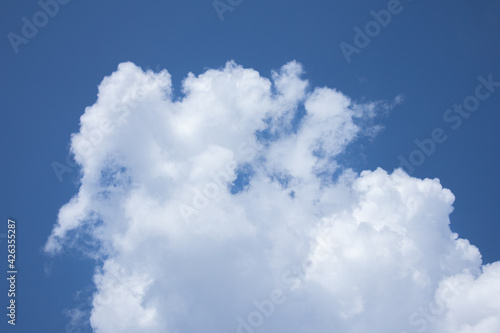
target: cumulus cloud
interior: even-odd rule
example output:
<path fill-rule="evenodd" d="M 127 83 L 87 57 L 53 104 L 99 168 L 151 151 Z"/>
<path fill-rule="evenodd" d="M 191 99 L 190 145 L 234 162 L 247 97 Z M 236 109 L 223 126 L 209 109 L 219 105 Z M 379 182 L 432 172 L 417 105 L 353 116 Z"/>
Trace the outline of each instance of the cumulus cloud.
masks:
<path fill-rule="evenodd" d="M 100 84 L 97 102 L 86 109 L 81 118 L 80 131 L 71 137 L 71 150 L 82 170 L 79 191 L 61 210 L 45 249 L 51 255 L 76 246 L 97 259 L 90 323 L 96 332 L 369 332 L 498 332 L 500 327 L 500 263 L 483 266 L 478 249 L 451 231 L 449 218 L 455 196 L 435 179 L 414 179 L 399 169 L 389 173 L 381 169 L 358 174 L 338 161 L 347 146 L 363 136 L 372 136 L 382 127 L 373 119 L 403 100 L 400 96 L 389 102 L 358 103 L 333 88 L 309 86 L 300 63 L 290 62 L 267 78 L 229 61 L 222 69 L 211 69 L 197 76 L 190 73 L 182 83 L 182 96 L 174 96 L 169 72 L 144 71 L 131 63 L 124 63 Z"/>

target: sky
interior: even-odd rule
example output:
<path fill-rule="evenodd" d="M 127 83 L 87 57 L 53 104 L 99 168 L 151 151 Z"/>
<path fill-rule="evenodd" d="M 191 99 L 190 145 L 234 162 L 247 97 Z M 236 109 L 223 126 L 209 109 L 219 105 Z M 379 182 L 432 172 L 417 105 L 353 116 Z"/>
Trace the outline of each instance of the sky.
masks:
<path fill-rule="evenodd" d="M 491 333 L 500 331 L 499 190 L 498 156 L 500 112 L 500 0 L 386 1 L 173 1 L 86 1 L 50 0 L 14 2 L 0 1 L 1 141 L 2 156 L 0 190 L 2 274 L 7 277 L 7 219 L 16 221 L 16 328 L 2 313 L 1 332 L 225 332 L 428 332 Z M 0 283 L 4 313 L 10 301 L 8 280 Z"/>

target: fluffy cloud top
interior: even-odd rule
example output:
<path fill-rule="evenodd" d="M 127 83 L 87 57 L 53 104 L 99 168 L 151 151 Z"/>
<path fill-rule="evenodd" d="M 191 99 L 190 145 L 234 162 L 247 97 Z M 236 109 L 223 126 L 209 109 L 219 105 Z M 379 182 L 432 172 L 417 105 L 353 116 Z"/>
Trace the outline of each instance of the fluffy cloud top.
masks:
<path fill-rule="evenodd" d="M 495 333 L 500 331 L 500 262 L 483 267 L 478 249 L 449 229 L 449 216 L 455 196 L 435 179 L 416 180 L 399 169 L 390 174 L 380 169 L 356 174 L 337 159 L 347 146 L 361 136 L 374 134 L 380 127 L 374 126 L 373 116 L 388 107 L 382 103 L 357 104 L 340 92 L 329 88 L 311 88 L 303 77 L 303 68 L 296 62 L 287 63 L 269 79 L 229 61 L 223 69 L 209 70 L 198 76 L 189 74 L 183 82 L 182 97 L 174 97 L 169 72 L 144 71 L 131 63 L 120 63 L 117 71 L 102 81 L 96 103 L 84 111 L 79 132 L 72 136 L 71 149 L 81 169 L 81 183 L 78 193 L 60 209 L 58 220 L 46 245 L 46 252 L 56 253 L 75 245 L 96 258 L 95 286 L 90 319 L 95 332 L 242 332 L 340 332 L 353 333 L 376 332 Z"/>

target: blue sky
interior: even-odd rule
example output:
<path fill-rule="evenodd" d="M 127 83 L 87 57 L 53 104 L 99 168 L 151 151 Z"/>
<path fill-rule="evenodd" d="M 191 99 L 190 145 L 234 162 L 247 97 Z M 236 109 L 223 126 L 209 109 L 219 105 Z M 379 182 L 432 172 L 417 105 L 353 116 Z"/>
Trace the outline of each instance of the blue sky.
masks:
<path fill-rule="evenodd" d="M 500 260 L 498 239 L 500 215 L 498 210 L 500 178 L 496 168 L 500 141 L 500 86 L 455 130 L 442 118 L 446 111 L 475 93 L 479 75 L 500 83 L 500 2 L 496 0 L 467 1 L 463 0 L 433 2 L 418 0 L 402 0 L 397 14 L 348 63 L 339 45 L 344 42 L 355 46 L 355 26 L 363 29 L 373 18 L 370 12 L 386 9 L 390 1 L 243 1 L 222 14 L 222 22 L 211 1 L 90 1 L 59 4 L 59 10 L 32 38 L 14 47 L 7 35 L 12 32 L 22 37 L 23 16 L 30 21 L 41 8 L 37 1 L 28 0 L 23 2 L 5 1 L 0 3 L 2 40 L 0 44 L 2 97 L 0 111 L 2 162 L 0 200 L 5 234 L 7 218 L 15 219 L 18 224 L 18 332 L 67 332 L 68 319 L 63 311 L 79 306 L 88 306 L 95 263 L 76 250 L 68 249 L 53 258 L 44 252 L 43 248 L 57 220 L 58 211 L 78 190 L 78 167 L 58 178 L 51 167 L 55 161 L 67 166 L 71 134 L 79 131 L 79 120 L 86 107 L 96 103 L 99 82 L 117 69 L 119 62 L 131 61 L 144 70 L 158 71 L 165 68 L 172 76 L 174 95 L 181 96 L 181 82 L 190 71 L 198 75 L 210 68 L 222 68 L 229 59 L 246 68 L 252 68 L 265 78 L 293 59 L 301 63 L 311 87 L 334 87 L 357 102 L 392 101 L 398 96 L 405 96 L 403 101 L 375 121 L 385 127 L 374 139 L 361 138 L 348 148 L 341 160 L 357 172 L 382 168 L 390 172 L 400 165 L 399 155 L 407 159 L 417 147 L 414 141 L 431 138 L 433 129 L 441 128 L 447 136 L 411 175 L 418 178 L 439 178 L 443 187 L 450 189 L 456 198 L 451 216 L 451 229 L 478 247 L 486 264 Z M 15 330 L 2 319 L 1 327 L 8 332 Z M 6 251 L 5 239 L 0 238 L 2 251 Z M 2 305 L 8 301 L 3 290 Z M 81 331 L 91 331 L 87 325 Z M 1 289 L 8 289 L 4 281 Z"/>

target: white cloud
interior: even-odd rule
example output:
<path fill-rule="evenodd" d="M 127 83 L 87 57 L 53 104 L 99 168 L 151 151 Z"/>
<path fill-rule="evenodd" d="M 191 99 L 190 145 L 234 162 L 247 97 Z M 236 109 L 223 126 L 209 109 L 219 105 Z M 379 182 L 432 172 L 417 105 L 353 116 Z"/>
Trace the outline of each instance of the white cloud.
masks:
<path fill-rule="evenodd" d="M 94 277 L 95 289 L 90 322 L 96 332 L 277 332 L 461 332 L 498 332 L 500 318 L 499 264 L 482 267 L 479 250 L 450 231 L 449 222 L 454 196 L 436 180 L 411 178 L 399 169 L 390 174 L 380 169 L 357 174 L 337 161 L 340 153 L 360 136 L 374 134 L 381 126 L 373 125 L 373 118 L 401 101 L 360 104 L 332 88 L 310 88 L 299 63 L 289 62 L 267 79 L 230 61 L 223 69 L 209 70 L 198 76 L 189 74 L 183 82 L 183 97 L 173 97 L 169 73 L 145 72 L 131 63 L 120 64 L 117 71 L 102 81 L 96 103 L 84 111 L 79 132 L 72 137 L 71 149 L 82 169 L 81 186 L 74 198 L 60 210 L 58 221 L 46 245 L 46 252 L 57 253 L 69 246 L 92 245 L 84 250 L 102 261 Z"/>

